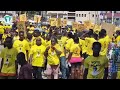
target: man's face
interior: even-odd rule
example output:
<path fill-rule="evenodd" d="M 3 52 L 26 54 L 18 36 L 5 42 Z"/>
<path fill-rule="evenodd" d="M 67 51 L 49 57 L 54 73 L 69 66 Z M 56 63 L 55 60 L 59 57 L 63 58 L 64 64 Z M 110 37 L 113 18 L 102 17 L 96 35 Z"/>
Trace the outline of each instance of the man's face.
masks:
<path fill-rule="evenodd" d="M 51 39 L 51 44 L 54 46 L 56 43 L 55 39 Z"/>
<path fill-rule="evenodd" d="M 36 43 L 39 47 L 41 44 L 41 39 L 39 38 L 36 40 Z"/>
<path fill-rule="evenodd" d="M 5 43 L 6 47 L 11 48 L 12 48 L 12 41 L 10 39 L 6 39 Z"/>
<path fill-rule="evenodd" d="M 93 53 L 98 54 L 100 52 L 101 48 L 99 45 L 95 45 L 92 49 L 93 49 Z"/>
<path fill-rule="evenodd" d="M 23 40 L 24 38 L 24 33 L 20 32 L 22 33 L 19 33 L 20 40 Z"/>

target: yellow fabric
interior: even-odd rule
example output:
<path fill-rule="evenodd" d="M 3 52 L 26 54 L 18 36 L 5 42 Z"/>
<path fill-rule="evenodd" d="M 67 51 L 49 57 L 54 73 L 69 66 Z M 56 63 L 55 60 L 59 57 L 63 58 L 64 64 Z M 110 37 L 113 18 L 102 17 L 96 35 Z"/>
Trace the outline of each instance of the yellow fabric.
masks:
<path fill-rule="evenodd" d="M 101 50 L 100 55 L 107 55 L 107 52 L 109 43 L 108 39 L 104 38 L 102 38 L 97 41 L 101 43 Z"/>
<path fill-rule="evenodd" d="M 1 26 L 0 24 L 0 34 L 4 34 L 4 26 Z"/>
<path fill-rule="evenodd" d="M 74 45 L 74 42 L 72 38 L 70 39 L 68 39 L 65 44 L 65 46 L 66 50 L 70 50 L 70 49 L 72 45 L 73 43 Z"/>
<path fill-rule="evenodd" d="M 81 49 L 79 44 L 73 44 L 70 49 L 70 51 L 72 54 L 73 52 L 72 57 L 80 57 L 80 55 Z"/>
<path fill-rule="evenodd" d="M 97 41 L 93 38 L 85 38 L 86 46 L 86 53 L 89 55 L 93 55 L 93 51 L 92 48 L 93 43 Z"/>
<path fill-rule="evenodd" d="M 58 43 L 61 49 L 61 53 L 62 52 L 60 56 L 60 57 L 65 56 L 64 50 L 64 46 L 62 42 L 62 40 L 58 40 Z"/>
<path fill-rule="evenodd" d="M 46 47 L 42 45 L 40 46 L 35 45 L 33 46 L 32 47 L 30 51 L 30 55 L 33 55 L 32 62 L 32 66 L 44 67 L 44 61 L 45 63 L 44 58 L 44 53 L 46 49 Z"/>
<path fill-rule="evenodd" d="M 23 52 L 25 55 L 27 60 L 26 51 L 27 49 L 29 52 L 29 48 L 30 49 L 28 41 L 24 39 L 23 41 L 17 40 L 13 43 L 13 47 L 17 49 L 19 54 L 19 52 Z"/>
<path fill-rule="evenodd" d="M 50 41 L 46 41 L 45 39 L 45 43 L 46 45 L 45 46 L 47 47 L 51 45 L 51 39 Z"/>
<path fill-rule="evenodd" d="M 11 49 L 5 48 L 1 51 L 0 57 L 3 58 L 3 66 L 1 72 L 2 73 L 7 73 L 5 74 L 11 73 L 15 74 L 16 72 L 15 65 L 15 61 L 18 53 L 16 49 L 14 48 Z M 7 60 L 7 58 L 9 63 L 7 64 L 5 64 Z"/>
<path fill-rule="evenodd" d="M 6 38 L 12 36 L 9 34 L 3 34 L 2 39 L 3 39 L 3 43 L 4 42 Z"/>
<path fill-rule="evenodd" d="M 86 52 L 85 40 L 79 39 L 79 43 L 82 49 L 82 54 Z"/>
<path fill-rule="evenodd" d="M 19 36 L 14 36 L 13 41 L 19 40 Z"/>
<path fill-rule="evenodd" d="M 59 58 L 55 51 L 54 50 L 53 51 L 51 47 L 48 51 L 48 58 L 47 56 L 48 64 L 51 65 L 58 65 L 60 63 Z M 58 50 L 61 51 L 60 48 L 60 47 L 57 43 L 54 47 Z"/>
<path fill-rule="evenodd" d="M 61 40 L 63 44 L 64 46 L 65 44 L 65 42 L 69 39 L 65 36 L 63 36 L 62 38 L 61 36 Z"/>
<path fill-rule="evenodd" d="M 30 27 L 30 30 L 34 31 L 32 30 L 36 29 L 34 27 Z"/>
<path fill-rule="evenodd" d="M 87 68 L 88 68 L 88 72 L 87 79 L 103 79 L 104 73 L 104 69 L 108 67 L 108 60 L 106 56 L 100 56 L 98 57 L 90 56 L 87 58 L 86 59 L 84 63 L 84 67 Z M 94 67 L 98 70 L 95 70 L 99 73 L 96 75 L 93 74 Z"/>
<path fill-rule="evenodd" d="M 116 39 L 116 44 L 119 44 L 120 40 L 120 36 L 119 35 Z"/>

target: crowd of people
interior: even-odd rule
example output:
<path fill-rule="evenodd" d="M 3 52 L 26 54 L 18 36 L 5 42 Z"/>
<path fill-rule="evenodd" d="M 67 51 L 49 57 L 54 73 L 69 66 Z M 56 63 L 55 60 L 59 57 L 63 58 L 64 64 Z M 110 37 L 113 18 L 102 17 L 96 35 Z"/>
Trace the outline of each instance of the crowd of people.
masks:
<path fill-rule="evenodd" d="M 0 57 L 2 58 L 0 72 L 0 78 L 3 79 L 44 79 L 43 75 L 48 79 L 107 79 L 118 78 L 119 80 L 119 71 L 116 71 L 116 72 L 109 75 L 109 69 L 111 57 L 114 54 L 110 54 L 111 50 L 116 51 L 112 49 L 114 48 L 115 49 L 119 47 L 120 37 L 120 31 L 118 30 L 114 33 L 112 38 L 110 38 L 107 34 L 105 29 L 101 29 L 100 31 L 96 33 L 93 29 L 85 30 L 82 31 L 72 30 L 72 28 L 66 28 L 68 27 L 63 28 L 59 27 L 53 27 L 49 25 L 47 26 L 41 26 L 41 27 L 43 31 L 41 33 L 39 29 L 35 29 L 35 26 L 33 25 L 26 26 L 26 30 L 20 31 L 18 30 L 16 26 L 14 26 L 10 28 L 5 28 L 1 23 L 0 25 L 0 31 L 3 33 L 0 33 L 1 39 L 1 45 L 4 45 L 4 49 L 1 50 Z M 20 64 L 20 68 L 19 70 L 19 66 Z"/>

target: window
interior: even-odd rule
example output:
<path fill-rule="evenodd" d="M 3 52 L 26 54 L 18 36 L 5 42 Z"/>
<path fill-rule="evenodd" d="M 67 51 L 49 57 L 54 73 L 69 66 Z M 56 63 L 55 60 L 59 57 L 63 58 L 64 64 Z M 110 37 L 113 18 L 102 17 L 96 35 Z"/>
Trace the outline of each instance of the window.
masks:
<path fill-rule="evenodd" d="M 68 17 L 68 19 L 75 19 L 75 17 Z"/>
<path fill-rule="evenodd" d="M 96 16 L 97 18 L 97 15 Z"/>
<path fill-rule="evenodd" d="M 94 14 L 92 14 L 92 17 L 94 17 Z"/>
<path fill-rule="evenodd" d="M 76 14 L 76 17 L 78 17 L 78 14 Z"/>
<path fill-rule="evenodd" d="M 83 13 L 82 16 L 83 18 Z"/>
<path fill-rule="evenodd" d="M 81 17 L 81 14 L 79 14 L 79 17 Z"/>
<path fill-rule="evenodd" d="M 84 14 L 84 17 L 86 17 L 86 14 Z"/>
<path fill-rule="evenodd" d="M 75 13 L 68 13 L 68 16 L 75 16 Z"/>

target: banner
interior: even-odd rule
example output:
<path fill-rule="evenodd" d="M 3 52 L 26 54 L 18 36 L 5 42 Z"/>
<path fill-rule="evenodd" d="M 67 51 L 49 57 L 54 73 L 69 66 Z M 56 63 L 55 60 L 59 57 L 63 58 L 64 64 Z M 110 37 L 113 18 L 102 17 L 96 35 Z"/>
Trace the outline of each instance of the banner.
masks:
<path fill-rule="evenodd" d="M 89 30 L 92 24 L 91 21 L 87 20 L 88 21 L 84 21 L 84 24 L 87 30 Z"/>
<path fill-rule="evenodd" d="M 97 31 L 101 31 L 101 26 L 96 24 L 95 26 L 94 24 L 94 29 L 92 30 Z"/>
<path fill-rule="evenodd" d="M 62 24 L 63 27 L 67 26 L 67 19 L 63 19 Z"/>
<path fill-rule="evenodd" d="M 23 31 L 24 31 L 24 35 L 26 38 L 27 34 L 26 36 L 26 31 L 25 22 L 23 21 L 21 21 L 17 23 L 18 32 Z"/>
<path fill-rule="evenodd" d="M 27 21 L 27 19 L 26 14 L 21 14 L 19 18 L 20 20 L 18 21 Z"/>
<path fill-rule="evenodd" d="M 50 25 L 52 26 L 56 26 L 56 18 L 51 18 L 50 21 Z"/>
<path fill-rule="evenodd" d="M 34 15 L 34 20 L 37 24 L 38 23 L 41 21 L 41 16 L 39 15 Z"/>
<path fill-rule="evenodd" d="M 8 15 L 5 15 L 4 18 L 5 23 L 6 23 L 10 24 L 12 21 L 12 16 Z"/>
<path fill-rule="evenodd" d="M 85 29 L 84 24 L 78 24 L 78 31 L 83 31 Z"/>
<path fill-rule="evenodd" d="M 61 18 L 57 18 L 56 26 L 59 27 L 61 26 Z"/>
<path fill-rule="evenodd" d="M 112 24 L 108 23 L 102 23 L 101 25 L 101 29 L 105 29 L 107 33 L 110 37 L 111 39 L 114 33 L 115 28 L 116 26 Z"/>

